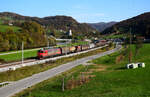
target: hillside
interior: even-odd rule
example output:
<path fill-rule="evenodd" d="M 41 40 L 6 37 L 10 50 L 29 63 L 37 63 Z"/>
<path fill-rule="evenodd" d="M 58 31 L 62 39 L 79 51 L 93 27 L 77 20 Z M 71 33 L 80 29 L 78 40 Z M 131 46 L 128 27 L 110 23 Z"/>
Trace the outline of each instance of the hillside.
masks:
<path fill-rule="evenodd" d="M 94 36 L 98 36 L 99 34 L 95 29 L 84 23 L 84 24 L 79 23 L 74 19 L 72 17 L 66 16 L 51 16 L 42 18 L 36 17 L 23 16 L 15 13 L 5 12 L 1 12 L 3 13 L 0 13 L 0 51 L 18 50 L 21 49 L 22 41 L 24 41 L 24 46 L 25 48 L 29 48 L 42 47 L 47 45 L 47 41 L 49 41 L 49 45 L 55 45 L 56 43 L 56 41 L 52 38 L 47 38 L 48 35 L 48 37 L 52 35 L 57 38 L 70 38 L 79 39 L 90 38 Z M 73 36 L 68 36 L 68 33 L 71 28 Z M 93 33 L 93 32 L 97 32 L 98 33 Z"/>
<path fill-rule="evenodd" d="M 9 29 L 12 29 L 14 33 L 15 32 L 20 32 L 18 31 L 22 28 L 14 26 L 3 25 L 0 25 L 0 32 L 6 32 L 8 28 Z"/>
<path fill-rule="evenodd" d="M 108 28 L 101 33 L 104 34 L 108 34 L 112 33 L 116 34 L 125 33 L 129 33 L 129 29 L 131 28 L 132 34 L 141 35 L 147 38 L 150 38 L 150 12 L 148 12 L 143 14 L 142 14 L 126 20 L 120 22 L 116 24 L 109 28 Z"/>
<path fill-rule="evenodd" d="M 113 22 L 104 23 L 106 22 L 94 23 L 88 23 L 88 25 L 89 25 L 95 29 L 96 29 L 100 32 L 104 31 L 105 29 L 112 26 L 118 22 L 111 21 Z"/>
<path fill-rule="evenodd" d="M 58 35 L 60 34 L 64 34 L 61 32 L 66 32 L 70 30 L 71 29 L 73 33 L 73 35 L 74 37 L 78 35 L 83 36 L 91 36 L 91 33 L 96 31 L 95 29 L 84 23 L 84 24 L 79 23 L 74 19 L 72 17 L 66 16 L 52 16 L 40 18 L 38 17 L 34 17 L 24 16 L 14 13 L 6 12 L 2 12 L 4 13 L 0 13 L 0 17 L 1 19 L 6 18 L 12 21 L 13 23 L 14 21 L 14 25 L 18 26 L 19 23 L 15 23 L 17 22 L 32 21 L 34 21 L 40 24 L 44 27 L 45 27 L 47 34 L 48 35 L 52 35 L 59 38 L 65 35 Z"/>
<path fill-rule="evenodd" d="M 3 32 L 0 32 L 0 51 L 2 51 L 17 50 L 21 49 L 22 45 L 22 42 L 24 42 L 24 47 L 25 49 L 28 48 L 42 47 L 47 45 L 47 40 L 45 31 L 43 27 L 39 24 L 35 22 L 25 22 L 21 24 L 19 28 L 17 27 L 5 25 L 0 25 L 1 31 L 3 28 Z M 15 30 L 16 29 L 16 32 Z"/>

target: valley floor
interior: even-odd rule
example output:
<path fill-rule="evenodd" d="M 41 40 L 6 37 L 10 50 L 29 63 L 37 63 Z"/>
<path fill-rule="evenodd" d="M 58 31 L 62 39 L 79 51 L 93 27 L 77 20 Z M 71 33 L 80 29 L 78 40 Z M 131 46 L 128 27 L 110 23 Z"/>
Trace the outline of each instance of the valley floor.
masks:
<path fill-rule="evenodd" d="M 63 74 L 52 79 L 47 80 L 22 92 L 16 95 L 16 97 L 68 97 L 149 97 L 150 95 L 150 76 L 150 52 L 149 54 L 150 48 L 150 44 L 144 44 L 142 48 L 141 48 L 136 56 L 134 56 L 135 54 L 135 47 L 136 46 L 132 45 L 132 61 L 135 62 L 144 62 L 147 66 L 144 68 L 131 69 L 129 70 L 125 69 L 125 64 L 129 63 L 128 62 L 128 54 L 123 50 L 119 52 L 99 58 L 92 61 L 89 66 L 85 66 L 81 65 Z M 84 71 L 84 76 L 91 75 L 93 76 L 89 78 L 88 77 L 87 82 L 83 82 L 79 84 L 74 84 L 74 82 L 82 81 L 80 76 Z M 62 92 L 62 79 L 64 75 L 65 77 L 65 87 L 66 87 L 64 92 Z M 72 87 L 68 89 L 67 86 L 70 80 L 73 81 L 71 85 Z M 119 61 L 118 60 L 119 56 L 123 56 Z"/>

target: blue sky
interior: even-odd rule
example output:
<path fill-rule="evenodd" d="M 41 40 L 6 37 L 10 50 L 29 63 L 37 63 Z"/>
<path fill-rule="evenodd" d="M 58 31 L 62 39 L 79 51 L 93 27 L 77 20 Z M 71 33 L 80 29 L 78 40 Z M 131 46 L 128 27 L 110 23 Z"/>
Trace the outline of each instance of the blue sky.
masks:
<path fill-rule="evenodd" d="M 64 15 L 71 16 L 80 22 L 87 22 L 91 23 L 98 22 L 120 21 L 143 13 L 145 12 L 149 12 L 150 10 L 150 0 L 1 0 L 0 5 L 0 12 L 6 12 L 4 11 L 10 12 L 14 12 L 23 15 L 28 16 L 32 16 L 43 17 L 47 16 Z"/>

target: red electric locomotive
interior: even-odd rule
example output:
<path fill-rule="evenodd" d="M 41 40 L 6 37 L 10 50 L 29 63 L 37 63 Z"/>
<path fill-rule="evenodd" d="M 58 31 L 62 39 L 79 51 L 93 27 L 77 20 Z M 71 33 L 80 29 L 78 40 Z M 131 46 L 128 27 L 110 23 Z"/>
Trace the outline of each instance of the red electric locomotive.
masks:
<path fill-rule="evenodd" d="M 60 55 L 61 55 L 61 48 L 42 48 L 44 49 L 40 49 L 38 52 L 38 58 L 40 59 L 53 56 Z"/>

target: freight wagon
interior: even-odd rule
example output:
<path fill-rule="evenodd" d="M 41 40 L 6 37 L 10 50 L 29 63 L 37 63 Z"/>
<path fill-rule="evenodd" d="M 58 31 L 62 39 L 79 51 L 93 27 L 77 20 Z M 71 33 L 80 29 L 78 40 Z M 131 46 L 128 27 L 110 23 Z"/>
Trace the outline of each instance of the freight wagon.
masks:
<path fill-rule="evenodd" d="M 81 45 L 81 50 L 83 51 L 89 49 L 89 44 L 85 45 Z"/>
<path fill-rule="evenodd" d="M 40 59 L 48 57 L 53 57 L 59 55 L 64 55 L 65 54 L 78 52 L 90 49 L 96 47 L 102 46 L 106 44 L 106 41 L 100 41 L 102 42 L 99 41 L 94 44 L 93 42 L 92 44 L 80 45 L 76 46 L 66 47 L 52 48 L 44 48 L 39 50 L 38 53 L 38 59 Z"/>
<path fill-rule="evenodd" d="M 61 50 L 61 54 L 66 54 L 70 53 L 70 47 L 62 47 Z"/>

